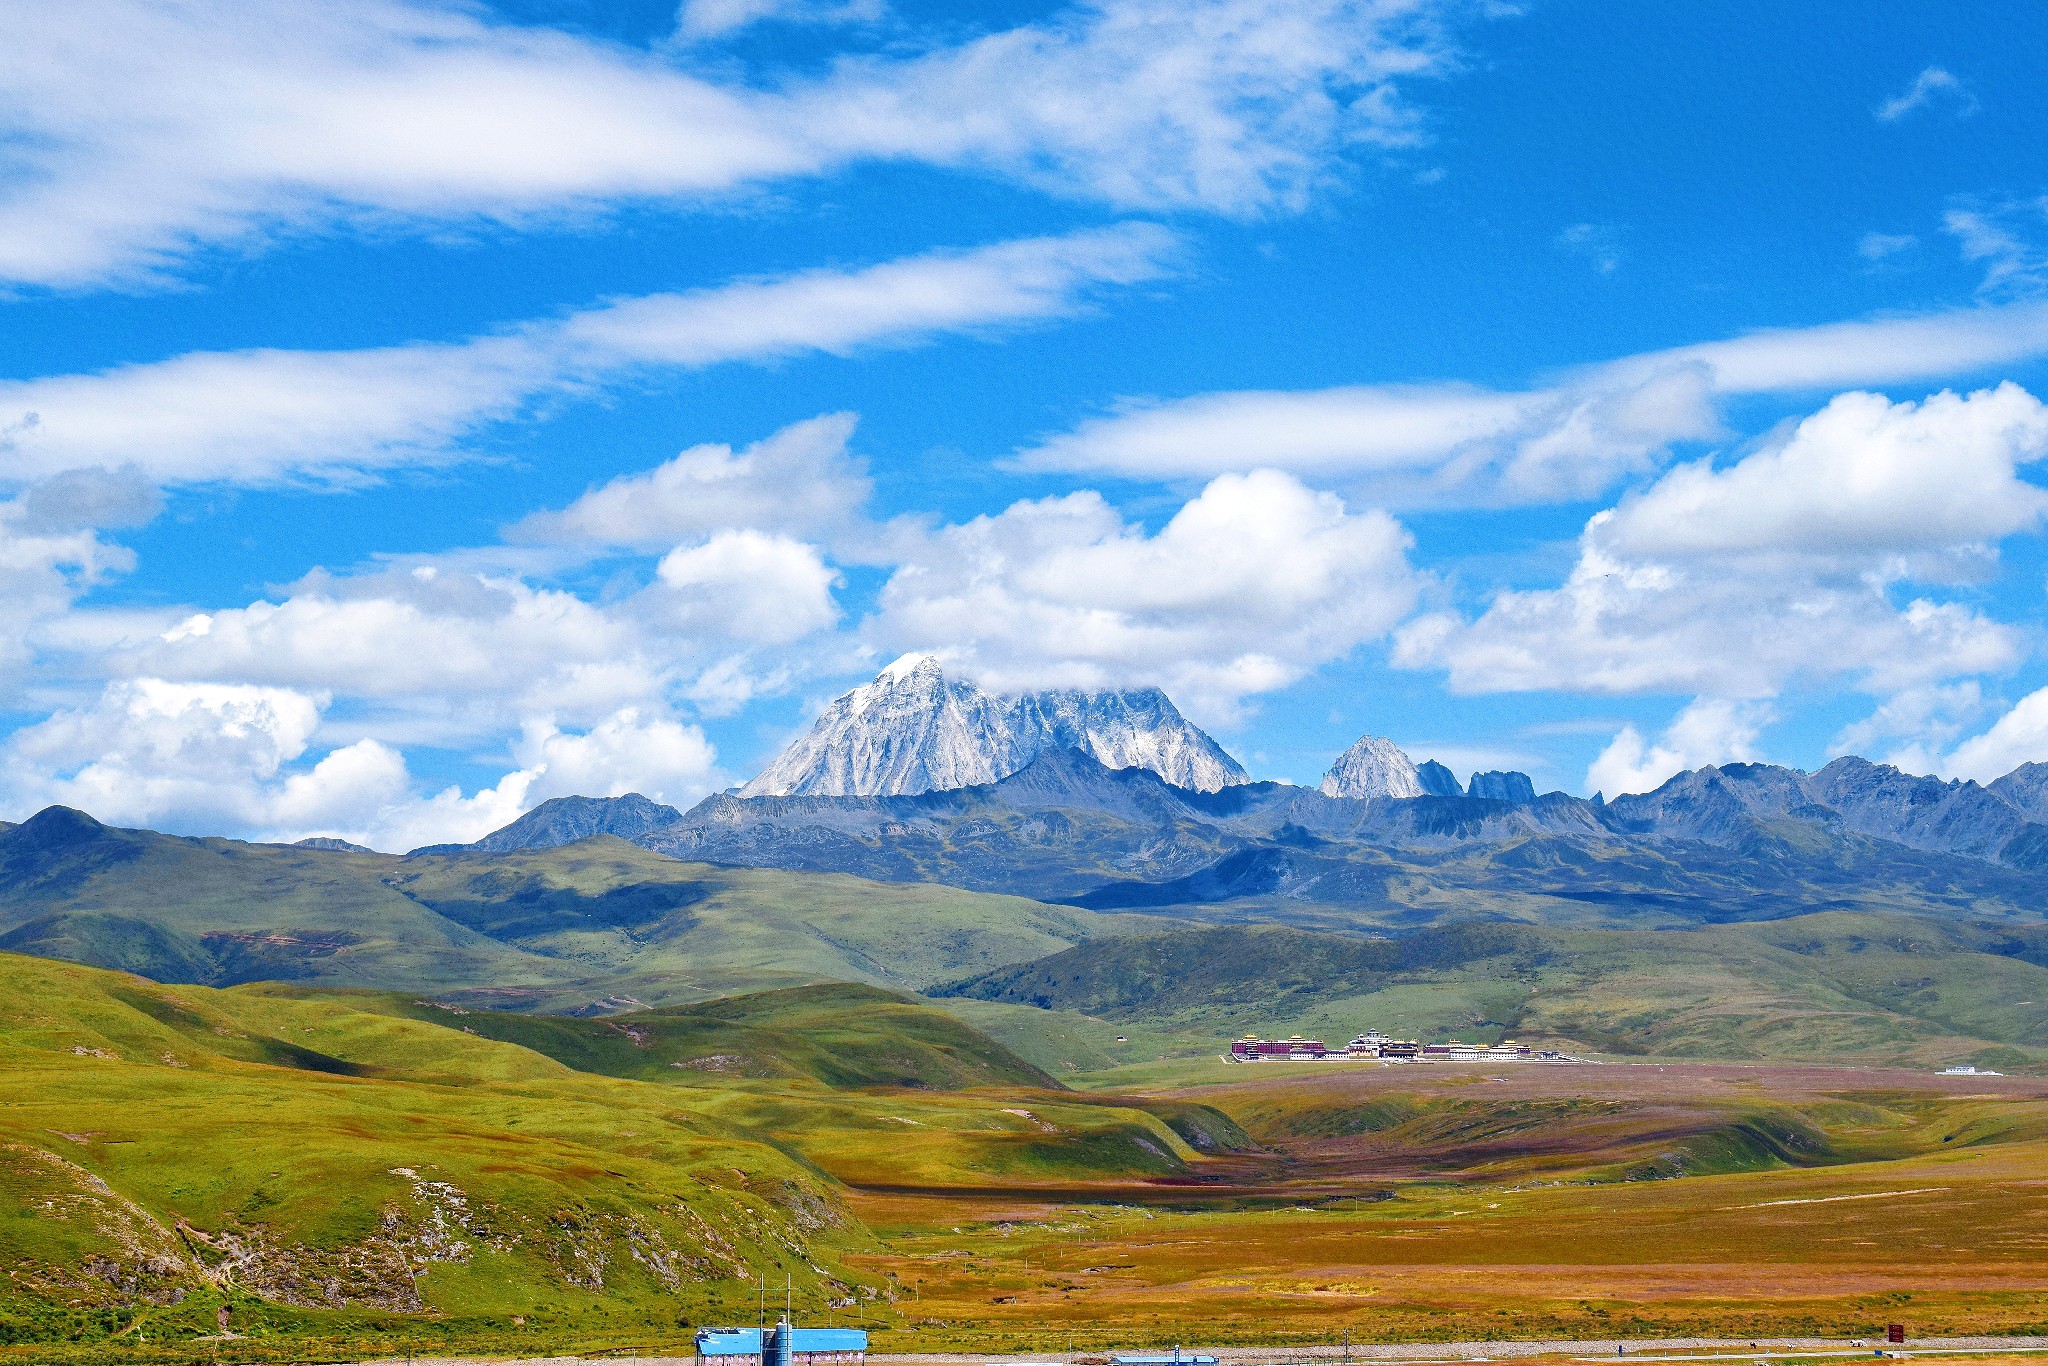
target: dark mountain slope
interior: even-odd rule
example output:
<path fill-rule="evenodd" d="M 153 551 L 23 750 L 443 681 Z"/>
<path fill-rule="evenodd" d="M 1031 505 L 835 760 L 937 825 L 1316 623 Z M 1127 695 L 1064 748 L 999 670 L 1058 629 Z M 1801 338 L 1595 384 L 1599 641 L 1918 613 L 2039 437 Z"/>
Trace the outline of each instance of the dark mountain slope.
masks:
<path fill-rule="evenodd" d="M 632 840 L 680 819 L 680 811 L 634 792 L 617 798 L 563 797 L 545 801 L 513 822 L 471 845 L 432 846 L 412 852 L 418 854 L 473 852 L 496 853 L 526 849 L 555 847 L 604 834 Z"/>

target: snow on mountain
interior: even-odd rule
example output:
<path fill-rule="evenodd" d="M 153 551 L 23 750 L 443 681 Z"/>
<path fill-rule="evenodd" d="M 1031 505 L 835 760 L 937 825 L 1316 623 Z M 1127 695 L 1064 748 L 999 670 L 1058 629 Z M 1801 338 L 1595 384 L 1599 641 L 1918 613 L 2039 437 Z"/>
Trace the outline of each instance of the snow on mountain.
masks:
<path fill-rule="evenodd" d="M 1248 775 L 1212 738 L 1184 718 L 1158 688 L 1095 692 L 1056 690 L 1001 697 L 946 676 L 937 658 L 913 653 L 890 664 L 873 681 L 832 702 L 809 731 L 739 792 L 741 796 L 856 796 L 909 795 L 994 782 L 1017 771 L 1048 748 L 1080 748 L 1109 768 L 1145 768 L 1177 786 L 1208 792 L 1249 781 Z"/>
<path fill-rule="evenodd" d="M 1362 799 L 1383 797 L 1409 798 L 1427 795 L 1416 765 L 1408 755 L 1387 739 L 1368 735 L 1360 738 L 1337 759 L 1319 784 L 1319 790 L 1326 796 Z"/>

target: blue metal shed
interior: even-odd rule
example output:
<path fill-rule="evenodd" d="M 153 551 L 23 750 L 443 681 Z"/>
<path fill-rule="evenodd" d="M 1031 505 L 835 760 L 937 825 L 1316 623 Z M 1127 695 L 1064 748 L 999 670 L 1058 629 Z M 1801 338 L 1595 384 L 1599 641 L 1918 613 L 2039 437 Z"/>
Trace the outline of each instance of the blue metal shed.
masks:
<path fill-rule="evenodd" d="M 836 1328 L 794 1328 L 790 1330 L 792 1352 L 799 1353 L 832 1353 L 865 1352 L 868 1346 L 868 1335 L 865 1330 Z"/>
<path fill-rule="evenodd" d="M 700 1328 L 695 1335 L 696 1353 L 701 1357 L 728 1357 L 743 1356 L 759 1358 L 763 1349 L 763 1332 L 757 1328 Z"/>

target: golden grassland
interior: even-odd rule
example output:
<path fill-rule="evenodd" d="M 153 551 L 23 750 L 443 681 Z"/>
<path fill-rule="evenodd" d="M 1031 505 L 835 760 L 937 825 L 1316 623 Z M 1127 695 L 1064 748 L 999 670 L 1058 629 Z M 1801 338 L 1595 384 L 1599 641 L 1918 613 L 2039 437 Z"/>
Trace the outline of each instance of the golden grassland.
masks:
<path fill-rule="evenodd" d="M 1278 1067 L 1240 1081 L 1175 1090 L 1238 1119 L 1264 1151 L 1197 1163 L 1193 1181 L 1153 1180 L 1115 1191 L 852 1191 L 848 1203 L 887 1249 L 854 1257 L 916 1287 L 915 1328 L 887 1340 L 949 1346 L 982 1334 L 1051 1347 L 1119 1341 L 1461 1340 L 1873 1333 L 1904 1318 L 1921 1334 L 2040 1332 L 2048 1325 L 2048 1085 L 2033 1079 L 1952 1078 L 1882 1070 L 1692 1065 L 1462 1068 Z"/>

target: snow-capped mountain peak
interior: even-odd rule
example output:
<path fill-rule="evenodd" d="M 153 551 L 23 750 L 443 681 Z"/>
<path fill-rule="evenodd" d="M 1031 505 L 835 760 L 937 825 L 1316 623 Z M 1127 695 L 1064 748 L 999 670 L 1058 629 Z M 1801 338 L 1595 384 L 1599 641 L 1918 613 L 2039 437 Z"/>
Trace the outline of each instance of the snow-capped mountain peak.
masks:
<path fill-rule="evenodd" d="M 1408 798 L 1426 795 L 1416 764 L 1392 741 L 1367 734 L 1361 737 L 1335 761 L 1318 786 L 1326 796 L 1362 799 L 1383 797 Z"/>
<path fill-rule="evenodd" d="M 875 683 L 894 683 L 909 678 L 921 670 L 927 670 L 934 673 L 942 673 L 940 662 L 935 655 L 919 652 L 910 652 L 899 657 L 881 670 L 876 679 Z"/>
<path fill-rule="evenodd" d="M 1095 692 L 1065 689 L 1001 697 L 946 675 L 937 657 L 913 652 L 894 661 L 869 682 L 829 704 L 810 730 L 740 791 L 741 796 L 851 796 L 904 795 L 994 782 L 1016 772 L 1047 748 L 1079 748 L 1111 768 L 1143 767 L 1178 786 L 1207 791 L 1250 781 L 1244 770 L 1207 735 L 1183 717 L 1164 693 L 1155 688 Z"/>

